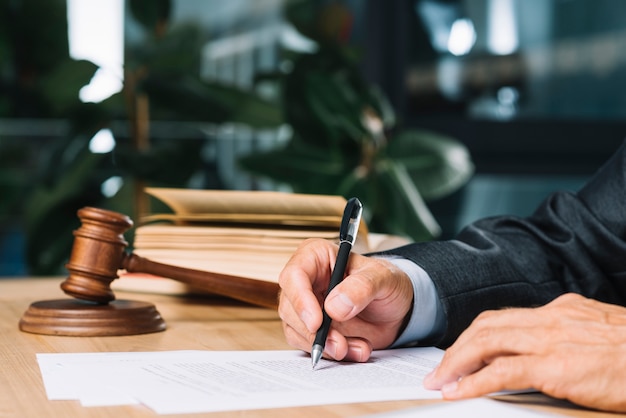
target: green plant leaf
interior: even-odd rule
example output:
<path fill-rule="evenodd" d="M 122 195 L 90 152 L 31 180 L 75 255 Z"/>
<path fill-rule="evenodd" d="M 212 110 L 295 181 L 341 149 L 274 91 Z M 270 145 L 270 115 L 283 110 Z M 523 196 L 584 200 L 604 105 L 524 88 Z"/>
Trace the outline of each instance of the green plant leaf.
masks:
<path fill-rule="evenodd" d="M 254 174 L 270 178 L 277 181 L 291 185 L 294 190 L 305 193 L 324 194 L 336 194 L 339 185 L 358 163 L 359 155 L 346 155 L 322 148 L 311 146 L 301 141 L 293 140 L 285 147 L 265 152 L 249 154 L 239 160 L 240 166 Z"/>
<path fill-rule="evenodd" d="M 104 199 L 99 188 L 101 181 L 94 173 L 104 156 L 103 154 L 91 154 L 84 148 L 68 166 L 63 176 L 55 184 L 41 184 L 35 189 L 26 205 L 24 216 L 27 225 L 26 238 L 26 255 L 30 274 L 37 275 L 59 274 L 63 261 L 67 259 L 71 248 L 72 236 L 70 231 L 77 225 L 76 210 L 83 206 L 99 206 Z"/>
<path fill-rule="evenodd" d="M 294 66 L 292 71 L 285 75 L 283 86 L 283 105 L 287 122 L 300 134 L 298 140 L 302 140 L 312 145 L 342 149 L 354 148 L 354 144 L 369 141 L 369 130 L 363 125 L 363 113 L 365 109 L 373 109 L 377 112 L 386 111 L 380 96 L 364 82 L 357 68 L 345 50 L 330 46 L 326 46 L 313 53 L 298 55 L 293 62 Z M 385 114 L 386 122 L 390 122 L 394 119 Z"/>
<path fill-rule="evenodd" d="M 29 161 L 26 152 L 27 147 L 17 141 L 8 141 L 4 142 L 0 139 L 0 172 L 0 205 L 0 225 L 4 222 L 10 220 L 12 216 L 21 213 L 21 204 L 31 187 L 30 182 L 30 174 L 28 165 Z"/>
<path fill-rule="evenodd" d="M 307 0 L 287 0 L 285 3 L 284 12 L 286 19 L 303 35 L 311 39 L 317 38 L 316 20 L 318 13 L 318 7 L 313 1 Z"/>
<path fill-rule="evenodd" d="M 62 0 L 22 0 L 18 1 L 2 1 L 2 14 L 6 14 L 6 32 L 12 45 L 13 53 L 11 58 L 15 67 L 13 70 L 22 77 L 26 74 L 30 77 L 37 77 L 52 70 L 69 56 L 69 47 L 67 25 L 67 0 Z"/>
<path fill-rule="evenodd" d="M 184 24 L 172 28 L 157 38 L 147 38 L 145 42 L 135 45 L 128 45 L 125 54 L 125 70 L 140 73 L 147 71 L 151 74 L 160 76 L 179 77 L 188 74 L 192 75 L 200 73 L 201 51 L 207 40 L 202 30 L 199 26 L 191 24 Z"/>
<path fill-rule="evenodd" d="M 204 140 L 181 139 L 177 140 L 161 141 L 153 144 L 148 150 L 138 151 L 128 146 L 117 146 L 114 152 L 116 167 L 129 177 L 158 183 L 170 187 L 178 187 L 193 175 L 202 165 L 201 149 L 205 144 Z"/>
<path fill-rule="evenodd" d="M 387 161 L 380 169 L 379 173 L 381 205 L 377 212 L 380 216 L 380 221 L 385 224 L 385 230 L 398 235 L 407 235 L 417 241 L 424 241 L 433 239 L 441 234 L 441 228 L 426 205 L 418 189 L 403 164 L 397 161 Z"/>
<path fill-rule="evenodd" d="M 281 108 L 276 103 L 263 99 L 252 92 L 215 82 L 207 82 L 193 76 L 186 76 L 178 78 L 173 78 L 158 76 L 149 76 L 142 84 L 142 88 L 149 96 L 153 106 L 152 111 L 155 118 L 171 118 L 175 120 L 201 121 L 218 123 L 229 122 L 235 122 L 244 123 L 252 127 L 259 128 L 276 127 L 283 123 Z"/>
<path fill-rule="evenodd" d="M 153 32 L 157 30 L 158 26 L 168 21 L 172 10 L 171 0 L 129 0 L 128 2 L 130 11 L 135 20 L 145 27 L 148 31 Z"/>
<path fill-rule="evenodd" d="M 325 127 L 328 132 L 329 138 L 334 139 L 335 146 L 342 146 L 336 141 L 346 140 L 351 143 L 359 143 L 361 138 L 368 134 L 361 121 L 363 108 L 367 104 L 360 100 L 358 95 L 342 82 L 334 77 L 319 75 L 310 75 L 307 81 L 305 96 L 312 115 Z M 321 141 L 317 137 L 316 142 Z"/>
<path fill-rule="evenodd" d="M 396 117 L 395 112 L 391 104 L 388 99 L 380 89 L 376 86 L 373 86 L 369 89 L 370 103 L 374 108 L 377 112 L 381 119 L 386 130 L 393 128 L 396 124 Z"/>
<path fill-rule="evenodd" d="M 326 44 L 333 44 L 337 42 L 345 42 L 349 36 L 353 21 L 353 17 L 349 8 L 340 2 L 332 2 L 325 1 L 321 2 L 306 0 L 289 0 L 285 2 L 285 15 L 288 21 L 303 35 L 318 42 Z"/>
<path fill-rule="evenodd" d="M 336 190 L 334 194 L 343 196 L 347 199 L 354 197 L 358 197 L 363 204 L 363 219 L 368 226 L 368 228 L 374 232 L 388 232 L 387 225 L 375 223 L 380 214 L 376 212 L 379 208 L 378 202 L 380 197 L 379 184 L 379 179 L 375 176 L 366 176 L 361 170 L 355 169 L 346 175 L 336 183 Z"/>
<path fill-rule="evenodd" d="M 80 103 L 79 94 L 80 89 L 89 83 L 97 70 L 98 66 L 91 62 L 86 60 L 75 60 L 68 58 L 58 65 L 49 73 L 42 75 L 39 82 L 42 93 L 48 103 L 51 110 L 57 115 L 64 115 L 66 111 Z"/>
<path fill-rule="evenodd" d="M 423 198 L 427 200 L 439 198 L 448 195 L 457 190 L 467 182 L 473 174 L 474 168 L 469 152 L 461 143 L 449 137 L 428 131 L 412 130 L 403 132 L 395 136 L 389 141 L 385 157 L 400 163 L 404 166 Z"/>

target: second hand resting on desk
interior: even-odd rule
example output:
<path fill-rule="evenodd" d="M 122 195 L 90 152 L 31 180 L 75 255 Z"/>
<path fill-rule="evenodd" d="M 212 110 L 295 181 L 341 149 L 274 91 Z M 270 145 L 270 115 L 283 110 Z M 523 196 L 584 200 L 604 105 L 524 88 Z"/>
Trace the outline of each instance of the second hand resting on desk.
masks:
<path fill-rule="evenodd" d="M 340 245 L 335 265 L 330 280 L 326 296 L 330 293 L 336 285 L 343 280 L 349 256 L 355 242 L 360 223 L 362 211 L 362 204 L 358 199 L 353 197 L 347 203 L 343 215 L 339 235 Z M 330 327 L 331 319 L 323 307 L 323 319 L 322 324 L 317 333 L 311 350 L 312 364 L 314 369 L 322 356 Z"/>

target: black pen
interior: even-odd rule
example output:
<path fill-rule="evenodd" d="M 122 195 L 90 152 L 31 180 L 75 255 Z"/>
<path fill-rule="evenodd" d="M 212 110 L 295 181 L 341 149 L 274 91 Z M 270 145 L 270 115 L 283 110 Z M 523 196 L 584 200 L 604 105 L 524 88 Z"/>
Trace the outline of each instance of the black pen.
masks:
<path fill-rule="evenodd" d="M 355 242 L 360 223 L 362 211 L 362 204 L 356 197 L 349 199 L 345 207 L 340 228 L 339 235 L 340 246 L 338 252 L 335 264 L 330 280 L 326 296 L 331 292 L 333 288 L 343 280 L 350 252 Z M 323 307 L 323 321 L 321 326 L 317 332 L 311 351 L 312 363 L 314 369 L 321 357 L 324 350 L 325 344 L 330 327 L 331 319 Z"/>

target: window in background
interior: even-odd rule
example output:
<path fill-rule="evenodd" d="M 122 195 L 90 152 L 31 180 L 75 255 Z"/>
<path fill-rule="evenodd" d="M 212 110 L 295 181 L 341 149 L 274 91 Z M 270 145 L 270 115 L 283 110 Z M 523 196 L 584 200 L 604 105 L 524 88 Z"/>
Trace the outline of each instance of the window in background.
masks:
<path fill-rule="evenodd" d="M 451 102 L 463 102 L 470 116 L 495 120 L 501 119 L 499 92 L 501 88 L 516 88 L 519 95 L 517 108 L 505 118 L 577 118 L 610 120 L 623 119 L 626 114 L 626 97 L 614 94 L 615 89 L 626 87 L 626 56 L 623 52 L 626 45 L 626 3 L 618 0 L 601 0 L 590 2 L 583 0 L 445 0 L 414 0 L 416 20 L 409 23 L 423 26 L 431 45 L 436 52 L 432 59 L 409 64 L 409 89 L 411 95 L 418 97 L 428 84 L 420 84 L 419 75 L 430 69 L 427 64 L 431 64 L 434 70 L 455 64 L 457 72 L 439 72 L 440 83 L 456 83 L 458 92 L 448 97 L 445 91 L 440 92 Z M 457 21 L 466 21 L 474 29 L 476 41 L 467 54 L 455 54 L 447 48 L 441 48 L 441 39 L 450 39 Z M 409 40 L 409 44 L 417 57 L 423 57 L 425 45 Z M 456 110 L 451 103 L 450 110 Z"/>
<path fill-rule="evenodd" d="M 123 34 L 124 0 L 67 0 L 69 53 L 73 59 L 86 59 L 96 64 L 100 67 L 89 85 L 84 87 L 80 92 L 80 99 L 85 102 L 98 102 L 121 90 L 123 81 L 124 47 Z"/>
<path fill-rule="evenodd" d="M 213 1 L 195 0 L 174 0 L 171 4 L 171 20 L 167 23 L 171 30 L 188 25 L 198 28 L 206 40 L 201 47 L 199 76 L 208 81 L 215 81 L 245 89 L 258 89 L 254 84 L 254 78 L 258 72 L 276 70 L 280 63 L 280 51 L 286 29 L 282 15 L 283 0 L 259 0 L 252 2 L 245 0 Z M 154 115 L 151 124 L 155 135 L 163 136 L 164 140 L 177 136 L 177 130 L 182 130 L 189 138 L 189 125 L 193 126 L 196 131 L 193 139 L 200 137 L 206 140 L 201 153 L 208 170 L 216 171 L 219 180 L 213 180 L 208 186 L 232 189 L 270 189 L 278 187 L 270 182 L 256 180 L 238 167 L 237 158 L 254 150 L 274 147 L 286 137 L 281 129 L 254 130 L 246 126 L 231 123 L 213 124 L 200 121 L 182 124 L 178 121 L 162 119 Z M 139 45 L 146 35 L 130 14 L 125 18 L 125 41 L 127 45 Z M 202 188 L 207 187 L 207 173 L 198 173 L 190 182 L 189 187 Z M 277 92 L 260 89 L 256 92 L 267 97 L 276 96 Z"/>
<path fill-rule="evenodd" d="M 476 42 L 467 54 L 461 56 L 438 48 L 430 61 L 410 64 L 408 70 L 409 97 L 405 115 L 415 124 L 449 133 L 467 143 L 477 164 L 477 174 L 464 192 L 457 228 L 481 217 L 500 214 L 529 215 L 539 202 L 554 190 L 576 191 L 591 173 L 615 150 L 626 132 L 626 97 L 617 93 L 626 87 L 626 3 L 616 0 L 585 1 L 581 0 L 418 0 L 413 2 L 417 18 L 414 23 L 423 25 L 432 46 L 436 45 L 434 13 L 425 13 L 426 6 L 453 14 L 455 19 L 467 19 L 475 30 Z M 434 71 L 438 91 L 426 94 L 433 76 L 429 71 Z M 437 98 L 436 111 L 429 111 L 429 99 Z M 425 46 L 409 41 L 414 50 Z"/>
<path fill-rule="evenodd" d="M 575 190 L 615 151 L 626 135 L 626 96 L 620 94 L 626 87 L 626 3 L 619 0 L 391 0 L 382 5 L 368 1 L 370 34 L 368 56 L 364 66 L 370 80 L 380 85 L 388 93 L 404 124 L 450 135 L 467 144 L 478 172 L 458 200 L 442 210 L 451 212 L 448 232 L 452 234 L 469 221 L 485 216 L 503 213 L 526 215 L 551 191 L 558 189 Z M 442 215 L 434 208 L 435 216 L 441 219 Z"/>

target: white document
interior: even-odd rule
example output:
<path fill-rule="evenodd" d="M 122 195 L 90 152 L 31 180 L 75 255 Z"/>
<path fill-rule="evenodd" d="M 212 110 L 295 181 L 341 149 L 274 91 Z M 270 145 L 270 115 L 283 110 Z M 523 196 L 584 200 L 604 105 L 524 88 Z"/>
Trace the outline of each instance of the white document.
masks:
<path fill-rule="evenodd" d="M 350 363 L 322 360 L 312 371 L 310 355 L 295 350 L 275 351 L 182 351 L 114 353 L 49 353 L 37 355 L 48 399 L 78 399 L 84 406 L 113 405 L 141 403 L 161 414 L 192 413 L 379 401 L 441 398 L 440 392 L 423 389 L 422 378 L 437 365 L 444 352 L 436 348 L 407 348 L 374 352 L 368 363 Z"/>

